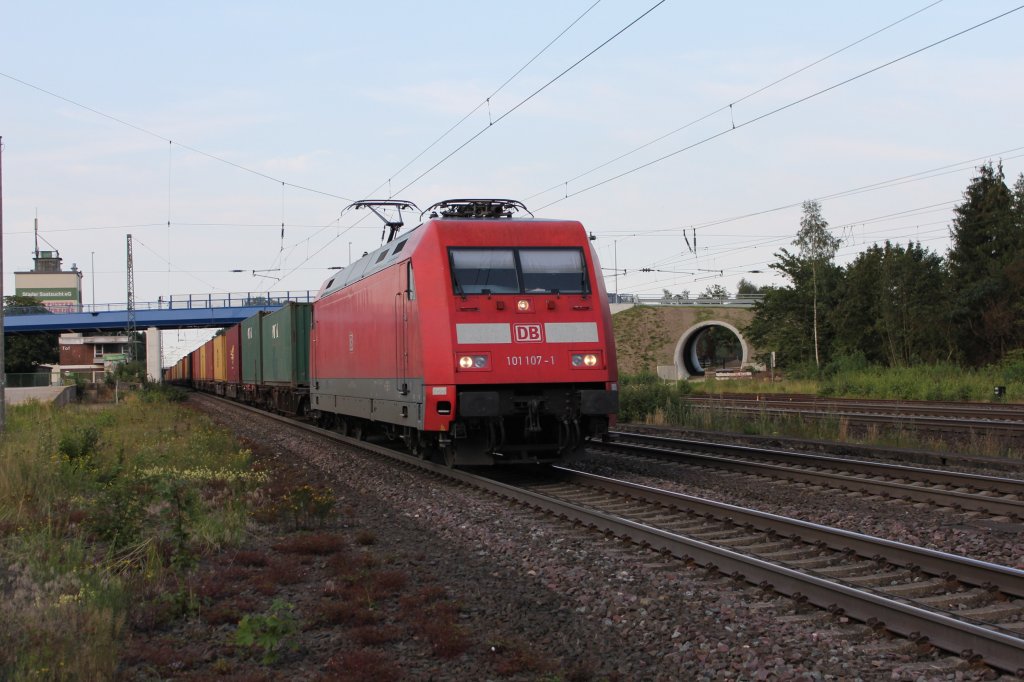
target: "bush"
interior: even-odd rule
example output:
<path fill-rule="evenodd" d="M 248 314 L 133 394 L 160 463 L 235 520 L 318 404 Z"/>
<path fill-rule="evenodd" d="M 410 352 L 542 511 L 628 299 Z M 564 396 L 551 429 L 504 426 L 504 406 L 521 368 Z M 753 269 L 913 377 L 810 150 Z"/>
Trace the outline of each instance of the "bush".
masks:
<path fill-rule="evenodd" d="M 166 384 L 152 383 L 148 382 L 143 385 L 141 395 L 141 399 L 145 402 L 183 402 L 187 397 L 187 392 L 183 389 Z"/>
<path fill-rule="evenodd" d="M 88 465 L 90 459 L 96 451 L 96 447 L 99 441 L 99 431 L 93 426 L 86 426 L 78 430 L 65 433 L 61 436 L 58 445 L 58 453 L 76 469 L 84 465 Z"/>
<path fill-rule="evenodd" d="M 268 612 L 261 615 L 246 615 L 239 621 L 235 635 L 235 644 L 261 649 L 263 653 L 262 660 L 263 664 L 271 664 L 277 661 L 284 648 L 294 650 L 298 647 L 292 638 L 299 631 L 299 623 L 294 613 L 294 606 L 277 598 L 272 604 Z"/>
<path fill-rule="evenodd" d="M 618 388 L 618 419 L 624 422 L 642 422 L 659 411 L 665 414 L 676 414 L 679 396 L 690 392 L 690 386 L 686 381 L 670 382 L 663 381 L 652 375 L 648 374 L 634 377 L 624 377 Z"/>
<path fill-rule="evenodd" d="M 784 366 L 785 377 L 800 380 L 816 380 L 821 377 L 821 373 L 816 365 L 813 361 L 805 361 L 789 366 Z"/>
<path fill-rule="evenodd" d="M 619 377 L 619 381 L 620 387 L 627 386 L 651 386 L 660 385 L 664 382 L 656 374 L 648 372 L 644 372 L 636 375 L 623 375 Z"/>
<path fill-rule="evenodd" d="M 997 368 L 1003 379 L 1007 384 L 1015 382 L 1024 382 L 1024 349 L 1016 349 L 1008 352 Z"/>
<path fill-rule="evenodd" d="M 863 352 L 858 350 L 848 355 L 839 355 L 835 357 L 827 363 L 822 372 L 825 377 L 829 378 L 846 373 L 866 370 L 871 366 Z"/>

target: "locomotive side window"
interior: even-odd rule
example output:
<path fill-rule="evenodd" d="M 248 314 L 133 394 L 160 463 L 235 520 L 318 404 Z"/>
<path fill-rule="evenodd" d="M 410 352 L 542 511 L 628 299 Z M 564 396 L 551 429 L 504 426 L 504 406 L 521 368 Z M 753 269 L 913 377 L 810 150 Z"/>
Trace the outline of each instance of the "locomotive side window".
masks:
<path fill-rule="evenodd" d="M 525 293 L 588 293 L 586 273 L 582 252 L 578 249 L 519 249 L 519 258 L 522 270 L 523 286 Z"/>
<path fill-rule="evenodd" d="M 456 249 L 452 248 L 450 252 L 453 283 L 457 294 L 506 293 L 518 293 L 520 288 L 513 249 Z"/>

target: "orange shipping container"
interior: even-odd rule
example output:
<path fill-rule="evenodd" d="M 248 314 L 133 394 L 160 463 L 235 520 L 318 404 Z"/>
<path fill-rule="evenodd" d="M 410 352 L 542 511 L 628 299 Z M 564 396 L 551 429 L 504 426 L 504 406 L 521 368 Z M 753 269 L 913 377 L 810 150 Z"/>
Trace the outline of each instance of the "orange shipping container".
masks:
<path fill-rule="evenodd" d="M 214 355 L 213 368 L 213 380 L 220 382 L 224 382 L 227 378 L 227 339 L 225 335 L 220 335 L 213 338 L 213 351 Z"/>

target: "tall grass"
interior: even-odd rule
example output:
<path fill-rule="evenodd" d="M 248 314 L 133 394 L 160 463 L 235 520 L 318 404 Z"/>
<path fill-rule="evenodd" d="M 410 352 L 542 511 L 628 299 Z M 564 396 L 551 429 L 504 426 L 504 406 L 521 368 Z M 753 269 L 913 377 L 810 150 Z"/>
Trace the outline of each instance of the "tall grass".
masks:
<path fill-rule="evenodd" d="M 7 429 L 0 444 L 0 593 L 0 642 L 0 679 L 108 679 L 113 676 L 119 643 L 135 595 L 155 588 L 170 575 L 188 571 L 193 559 L 201 553 L 239 540 L 245 531 L 245 493 L 260 481 L 249 472 L 249 456 L 228 433 L 214 427 L 205 417 L 176 405 L 164 395 L 133 396 L 116 406 L 56 408 L 34 402 L 8 409 Z"/>
<path fill-rule="evenodd" d="M 1003 386 L 1006 390 L 1005 400 L 1024 400 L 1024 381 L 1013 368 L 1003 365 L 974 369 L 949 364 L 906 367 L 879 367 L 875 366 L 839 372 L 822 380 L 818 393 L 825 396 L 938 401 L 990 401 L 994 399 L 994 387 Z"/>
<path fill-rule="evenodd" d="M 701 391 L 701 383 L 664 382 L 656 377 L 646 375 L 637 377 L 623 377 L 620 381 L 619 422 L 676 426 L 702 430 L 860 443 L 880 446 L 942 450 L 951 448 L 949 442 L 904 427 L 854 429 L 843 418 L 813 418 L 769 413 L 767 409 L 756 413 L 735 413 L 710 401 L 704 404 L 689 402 L 686 398 Z M 935 400 L 991 400 L 993 385 L 1005 385 L 1009 396 L 1024 396 L 1024 383 L 1002 367 L 974 372 L 960 370 L 958 375 L 949 367 L 933 367 L 910 370 L 864 368 L 838 373 L 822 381 L 817 392 L 826 395 L 842 395 L 846 397 Z M 955 445 L 978 455 L 1019 459 L 1024 456 L 1020 448 L 992 436 L 963 434 Z M 757 382 L 718 382 L 712 395 L 725 394 L 730 387 L 736 392 L 765 392 Z M 794 393 L 813 393 L 805 379 L 792 384 L 783 381 L 778 384 L 795 388 Z"/>
<path fill-rule="evenodd" d="M 998 386 L 1005 387 L 1005 395 L 997 399 L 1010 402 L 1024 402 L 1024 352 L 1013 352 L 1000 364 L 979 368 L 972 368 L 949 364 L 918 365 L 910 367 L 890 367 L 874 366 L 856 358 L 837 358 L 819 371 L 811 365 L 804 365 L 782 375 L 775 381 L 769 381 L 767 377 L 721 381 L 710 380 L 693 382 L 689 390 L 696 394 L 723 395 L 731 393 L 814 394 L 823 396 L 874 399 L 943 401 L 971 401 L 988 402 L 996 400 L 994 389 Z"/>

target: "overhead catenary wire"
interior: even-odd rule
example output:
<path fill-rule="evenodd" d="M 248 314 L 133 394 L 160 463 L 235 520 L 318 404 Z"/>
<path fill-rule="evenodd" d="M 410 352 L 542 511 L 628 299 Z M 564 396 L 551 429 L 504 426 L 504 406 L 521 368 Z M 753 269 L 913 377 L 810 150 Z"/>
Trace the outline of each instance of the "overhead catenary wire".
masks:
<path fill-rule="evenodd" d="M 227 290 L 216 286 L 196 276 L 190 271 L 179 269 L 175 267 L 175 272 L 188 275 L 211 289 L 219 291 L 226 292 Z M 150 252 L 159 259 L 165 261 L 169 267 L 174 267 L 169 261 L 154 250 L 133 236 L 132 238 L 132 242 L 144 247 L 148 251 Z"/>
<path fill-rule="evenodd" d="M 597 6 L 602 0 L 597 0 L 560 32 L 538 52 L 510 76 L 489 95 L 398 170 L 391 174 L 386 181 L 369 192 L 366 196 L 372 196 L 384 186 L 388 185 L 388 197 L 394 196 L 391 190 L 391 184 L 394 178 L 405 170 L 444 139 L 484 106 L 488 106 L 489 118 L 489 125 L 493 124 L 490 118 L 490 106 L 491 100 L 571 29 Z"/>
<path fill-rule="evenodd" d="M 1016 147 L 893 178 L 813 197 L 809 200 L 822 202 L 921 181 L 976 168 L 976 164 L 996 157 L 1006 160 L 1024 158 L 1024 154 L 1012 154 L 1024 150 L 1024 147 Z M 654 238 L 680 236 L 687 230 L 694 229 L 698 230 L 800 207 L 805 200 L 801 200 L 766 209 L 762 209 L 724 218 L 713 219 L 680 226 L 647 229 L 641 234 L 631 228 L 627 231 L 617 231 L 613 229 L 605 229 L 600 232 L 601 237 L 621 239 L 625 237 Z"/>
<path fill-rule="evenodd" d="M 0 76 L 99 116 L 154 138 L 207 158 L 227 165 L 273 182 L 279 182 L 290 187 L 300 190 L 350 202 L 354 200 L 347 197 L 286 181 L 197 148 L 171 139 L 153 131 L 79 102 L 70 98 L 6 73 L 0 72 Z"/>
<path fill-rule="evenodd" d="M 943 220 L 924 223 L 915 223 L 905 229 L 914 229 L 912 233 L 893 234 L 891 228 L 865 233 L 861 237 L 867 237 L 876 235 L 891 243 L 900 243 L 903 239 L 913 243 L 923 244 L 944 240 L 948 235 L 948 221 Z M 709 251 L 708 258 L 719 258 L 733 251 L 748 251 L 752 248 L 777 247 L 791 242 L 792 235 L 768 237 L 760 243 L 742 248 L 731 248 L 719 251 Z M 848 222 L 842 224 L 829 226 L 829 230 L 838 230 L 850 227 L 914 216 L 913 208 L 906 212 Z M 744 274 L 750 272 L 751 267 L 762 268 L 770 267 L 770 263 L 762 260 L 722 269 L 732 274 Z M 668 282 L 679 284 L 691 283 L 697 280 L 687 280 L 680 282 L 677 278 L 653 280 L 645 283 L 636 289 L 641 292 L 655 289 Z M 852 244 L 841 246 L 836 256 L 847 256 L 858 252 L 859 245 Z M 628 268 L 628 276 L 644 272 L 642 267 Z M 935 233 L 943 233 L 937 237 L 921 238 Z M 922 231 L 922 227 L 942 226 Z M 879 237 L 872 240 L 874 245 L 879 244 Z M 664 263 L 661 267 L 669 267 L 671 263 Z"/>
<path fill-rule="evenodd" d="M 371 194 L 387 184 L 390 196 L 400 194 L 445 162 L 480 136 L 494 125 L 498 123 L 534 97 L 571 71 L 580 64 L 649 14 L 667 0 L 660 0 L 650 8 L 567 68 L 522 100 L 496 119 L 489 121 L 488 126 L 471 137 L 443 158 L 396 192 L 392 192 L 391 185 L 393 176 L 377 187 Z M 341 232 L 303 260 L 299 265 L 303 265 L 333 243 L 353 225 Z M 285 279 L 297 270 L 298 266 L 283 275 L 281 279 Z M 499 90 L 519 73 L 517 72 L 501 86 Z M 582 15 L 580 19 L 597 4 L 596 3 Z M 558 36 L 559 37 L 565 33 L 572 24 Z M 310 235 L 310 240 L 320 232 Z M 358 220 L 356 224 L 366 218 L 364 216 Z M 490 96 L 484 102 L 489 104 Z"/>
<path fill-rule="evenodd" d="M 574 69 L 637 23 L 647 16 L 667 0 L 660 0 L 644 12 L 571 65 L 520 101 L 488 125 L 472 136 L 396 192 L 400 194 L 437 168 L 489 130 Z"/>
<path fill-rule="evenodd" d="M 729 109 L 732 128 L 736 128 L 733 116 L 733 106 L 747 100 L 780 84 L 842 53 L 906 21 L 943 2 L 943 0 L 937 0 L 929 4 L 826 55 L 765 85 L 758 88 L 735 100 L 666 133 L 573 177 L 526 197 L 524 202 L 558 189 L 567 188 L 569 183 L 578 180 L 651 146 L 716 115 Z"/>
<path fill-rule="evenodd" d="M 832 91 L 928 50 L 1024 9 L 1024 4 L 1014 8 L 900 56 L 821 89 L 745 121 L 708 136 L 674 151 L 590 185 L 574 192 L 570 192 L 534 210 L 540 211 L 566 200 L 623 178 L 736 131 L 761 121 Z"/>

